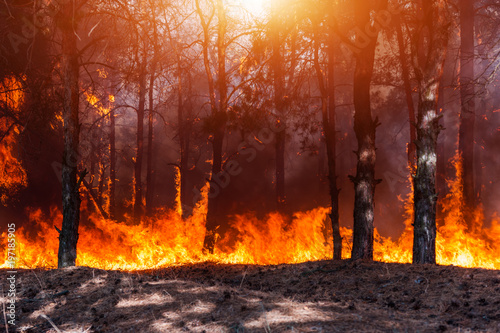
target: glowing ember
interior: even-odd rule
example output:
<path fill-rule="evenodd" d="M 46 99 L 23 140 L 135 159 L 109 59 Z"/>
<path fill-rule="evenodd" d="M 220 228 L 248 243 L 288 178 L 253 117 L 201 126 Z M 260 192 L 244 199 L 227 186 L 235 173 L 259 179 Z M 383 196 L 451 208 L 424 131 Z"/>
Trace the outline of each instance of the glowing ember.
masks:
<path fill-rule="evenodd" d="M 175 209 L 165 212 L 160 217 L 149 219 L 138 225 L 118 223 L 101 218 L 97 213 L 90 216 L 89 222 L 80 229 L 77 265 L 108 269 L 138 270 L 205 261 L 224 263 L 262 264 L 297 263 L 328 258 L 332 255 L 331 235 L 324 227 L 329 208 L 320 207 L 306 212 L 296 213 L 291 221 L 277 213 L 272 213 L 263 221 L 251 216 L 235 216 L 228 232 L 220 239 L 213 255 L 205 255 L 202 251 L 207 201 L 207 186 L 204 187 L 203 198 L 194 210 L 192 216 L 184 220 L 178 201 Z M 443 203 L 446 210 L 445 223 L 438 227 L 437 242 L 437 260 L 439 264 L 500 269 L 499 244 L 493 241 L 500 238 L 500 219 L 495 218 L 489 227 L 484 225 L 484 218 L 479 211 L 476 217 L 476 227 L 471 230 L 467 229 L 458 209 L 462 198 L 459 179 L 461 175 L 457 162 L 457 178 L 449 184 L 452 190 Z M 27 268 L 42 267 L 53 268 L 57 266 L 58 233 L 54 226 L 61 227 L 62 214 L 54 208 L 49 216 L 43 216 L 39 210 L 29 210 L 30 226 L 36 225 L 37 232 L 20 228 L 17 232 L 18 267 Z M 405 202 L 407 218 L 405 230 L 397 242 L 381 236 L 375 230 L 375 259 L 379 261 L 409 263 L 412 257 L 412 229 L 411 225 L 412 207 L 411 197 Z M 344 241 L 344 253 L 348 255 L 351 247 L 352 231 L 346 228 L 340 228 Z M 2 235 L 2 248 L 6 248 L 6 236 Z"/>

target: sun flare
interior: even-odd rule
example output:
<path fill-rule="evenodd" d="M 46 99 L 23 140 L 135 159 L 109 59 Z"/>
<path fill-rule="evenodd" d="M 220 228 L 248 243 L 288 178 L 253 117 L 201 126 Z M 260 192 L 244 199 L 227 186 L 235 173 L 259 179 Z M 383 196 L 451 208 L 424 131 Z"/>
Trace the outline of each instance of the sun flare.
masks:
<path fill-rule="evenodd" d="M 263 12 L 264 10 L 264 4 L 265 0 L 239 0 L 239 1 L 244 8 L 254 14 L 259 14 Z"/>

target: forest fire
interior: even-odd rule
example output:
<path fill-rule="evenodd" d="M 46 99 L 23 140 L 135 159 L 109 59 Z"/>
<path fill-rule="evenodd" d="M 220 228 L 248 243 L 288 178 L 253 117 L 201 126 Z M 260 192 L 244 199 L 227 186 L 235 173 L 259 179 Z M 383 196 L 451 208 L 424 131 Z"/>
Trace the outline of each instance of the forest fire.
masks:
<path fill-rule="evenodd" d="M 0 292 L 2 329 L 35 332 L 280 332 L 423 331 L 427 332 L 500 331 L 500 130 L 500 57 L 499 46 L 500 8 L 497 0 L 335 1 L 303 0 L 176 0 L 133 1 L 53 0 L 29 3 L 7 0 L 0 5 Z"/>
<path fill-rule="evenodd" d="M 171 266 L 208 261 L 220 263 L 272 265 L 286 263 L 298 263 L 329 258 L 332 252 L 331 235 L 324 227 L 329 208 L 320 207 L 309 211 L 296 213 L 290 223 L 279 213 L 272 213 L 263 221 L 249 215 L 234 217 L 229 231 L 222 236 L 213 255 L 203 254 L 203 244 L 207 199 L 207 188 L 204 189 L 204 197 L 195 208 L 192 216 L 183 221 L 180 206 L 136 225 L 105 220 L 97 212 L 91 215 L 87 224 L 81 227 L 79 242 L 77 265 L 106 269 L 134 270 L 153 269 Z M 459 181 L 449 181 L 452 190 L 443 204 L 446 215 L 442 224 L 438 226 L 437 241 L 437 263 L 443 265 L 454 265 L 464 267 L 479 267 L 491 269 L 500 269 L 500 244 L 496 241 L 500 236 L 500 219 L 493 219 L 489 228 L 484 223 L 484 218 L 478 211 L 473 228 L 467 229 L 459 210 L 462 198 Z M 17 238 L 18 260 L 16 268 L 55 268 L 57 264 L 58 232 L 62 222 L 62 213 L 53 208 L 49 216 L 44 216 L 41 211 L 28 209 L 30 230 L 25 228 L 18 230 Z M 407 219 L 404 233 L 396 240 L 384 237 L 375 230 L 374 259 L 382 262 L 411 263 L 412 237 L 411 219 Z M 352 246 L 352 229 L 342 227 L 343 246 L 349 251 Z M 2 236 L 2 248 L 6 249 L 7 237 Z M 407 215 L 412 216 L 412 210 L 408 208 Z M 462 176 L 457 170 L 457 177 Z"/>

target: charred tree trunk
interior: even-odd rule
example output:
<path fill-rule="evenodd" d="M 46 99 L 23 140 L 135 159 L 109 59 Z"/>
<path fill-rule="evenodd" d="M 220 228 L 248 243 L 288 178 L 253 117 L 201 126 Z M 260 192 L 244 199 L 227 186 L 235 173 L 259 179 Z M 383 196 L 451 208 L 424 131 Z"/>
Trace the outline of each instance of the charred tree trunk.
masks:
<path fill-rule="evenodd" d="M 350 178 L 354 184 L 355 194 L 354 208 L 353 245 L 351 259 L 373 259 L 373 242 L 374 198 L 375 188 L 379 180 L 375 180 L 375 163 L 376 159 L 375 138 L 376 127 L 378 126 L 378 119 L 372 119 L 370 100 L 370 89 L 378 32 L 366 46 L 356 51 L 356 65 L 354 73 L 353 90 L 354 107 L 355 111 L 354 118 L 354 129 L 358 143 L 357 156 L 357 167 L 356 176 Z M 357 0 L 355 14 L 357 18 L 357 25 L 361 32 L 370 21 L 370 8 L 366 5 L 365 1 Z"/>
<path fill-rule="evenodd" d="M 213 152 L 212 171 L 210 181 L 210 189 L 208 199 L 206 229 L 206 233 L 204 241 L 204 249 L 210 253 L 213 253 L 216 240 L 216 232 L 220 224 L 218 220 L 219 218 L 219 194 L 222 189 L 216 181 L 217 177 L 222 176 L 222 150 L 225 128 L 225 114 L 217 114 L 215 122 L 216 122 L 216 128 L 214 129 L 212 142 Z"/>
<path fill-rule="evenodd" d="M 148 123 L 148 135 L 147 158 L 147 164 L 146 187 L 146 212 L 148 216 L 151 216 L 153 210 L 154 202 L 154 187 L 155 179 L 154 175 L 155 171 L 153 165 L 153 154 L 154 122 L 154 93 L 155 67 L 156 67 L 154 63 L 152 71 L 150 78 L 149 87 L 149 100 Z"/>
<path fill-rule="evenodd" d="M 399 50 L 399 58 L 402 70 L 402 75 L 406 101 L 409 113 L 410 136 L 410 140 L 407 147 L 408 165 L 413 175 L 415 171 L 415 153 L 416 127 L 415 129 L 416 121 L 415 107 L 413 102 L 412 89 L 410 79 L 409 69 L 407 61 L 407 56 L 405 43 L 401 26 L 401 22 L 398 21 L 396 24 L 397 34 L 397 38 Z"/>
<path fill-rule="evenodd" d="M 103 196 L 105 176 L 106 170 L 106 166 L 105 166 L 101 163 L 100 162 L 99 172 L 98 191 L 98 203 L 97 203 L 101 208 L 103 205 Z"/>
<path fill-rule="evenodd" d="M 330 217 L 333 234 L 333 260 L 340 260 L 342 257 L 342 239 L 340 234 L 339 217 L 339 207 L 338 203 L 339 197 L 339 190 L 336 183 L 337 176 L 336 171 L 336 151 L 335 110 L 335 96 L 334 73 L 335 53 L 334 32 L 329 30 L 328 45 L 328 66 L 326 84 L 323 72 L 320 65 L 319 50 L 320 45 L 318 26 L 317 22 L 314 23 L 314 65 L 319 84 L 321 94 L 322 120 L 323 130 L 325 139 L 327 154 L 329 188 L 331 203 L 331 208 Z M 330 18 L 333 20 L 333 14 Z"/>
<path fill-rule="evenodd" d="M 197 1 L 196 2 L 197 8 L 202 24 L 204 32 L 204 43 L 203 48 L 205 68 L 209 82 L 210 101 L 211 101 L 213 127 L 212 138 L 212 145 L 213 149 L 211 178 L 209 182 L 210 188 L 208 198 L 208 202 L 206 222 L 206 232 L 204 240 L 204 250 L 209 253 L 213 253 L 215 247 L 216 237 L 216 231 L 220 225 L 219 218 L 219 194 L 225 185 L 220 181 L 224 176 L 224 172 L 222 169 L 222 154 L 226 123 L 227 101 L 228 88 L 227 85 L 226 58 L 226 43 L 225 38 L 227 25 L 226 16 L 223 0 L 217 0 L 216 5 L 217 17 L 218 21 L 217 28 L 217 58 L 218 76 L 216 84 L 214 84 L 209 62 L 208 53 L 209 30 L 208 24 L 204 21 L 202 12 Z M 216 99 L 215 89 L 217 89 L 218 101 Z"/>
<path fill-rule="evenodd" d="M 115 112 L 113 108 L 112 108 L 109 114 L 110 120 L 110 132 L 109 136 L 110 148 L 110 169 L 109 174 L 110 172 L 109 189 L 109 215 L 111 219 L 116 219 L 116 195 L 115 197 L 116 189 L 116 137 L 115 133 L 116 129 L 115 120 Z"/>
<path fill-rule="evenodd" d="M 330 216 L 332 226 L 334 247 L 333 260 L 340 260 L 342 257 L 342 238 L 340 232 L 339 209 L 339 194 L 340 190 L 337 186 L 336 157 L 336 117 L 335 94 L 335 44 L 333 38 L 334 34 L 332 30 L 330 33 L 328 48 L 328 121 L 325 125 L 325 120 L 323 120 L 324 126 L 326 125 L 325 136 L 326 134 L 328 166 L 328 174 L 331 204 L 332 205 Z M 333 20 L 333 13 L 330 18 Z"/>
<path fill-rule="evenodd" d="M 90 134 L 91 139 L 90 144 L 90 173 L 89 171 L 90 178 L 90 182 L 89 184 L 91 188 L 94 188 L 94 180 L 97 175 L 96 169 L 96 165 L 98 162 L 97 156 L 99 156 L 97 147 L 99 139 L 97 133 L 97 126 L 95 127 L 91 127 Z M 85 211 L 84 209 L 84 214 L 90 214 L 93 210 L 93 206 L 92 201 L 89 194 L 87 194 L 87 203 Z M 91 118 L 92 124 L 95 124 L 97 120 L 97 116 L 95 110 L 92 109 L 92 116 Z"/>
<path fill-rule="evenodd" d="M 180 200 L 183 218 L 186 218 L 192 214 L 192 208 L 188 204 L 187 179 L 187 175 L 189 167 L 189 136 L 187 132 L 187 121 L 185 111 L 182 80 L 182 74 L 181 61 L 179 56 L 178 61 L 178 115 L 178 125 L 179 131 L 178 131 L 180 150 L 180 189 Z"/>
<path fill-rule="evenodd" d="M 275 138 L 275 144 L 276 166 L 275 174 L 276 180 L 276 199 L 277 207 L 278 211 L 283 211 L 284 207 L 286 203 L 285 190 L 285 154 L 286 132 L 283 126 L 282 130 L 277 131 Z M 284 122 L 281 117 L 278 121 L 278 126 L 282 126 L 284 125 Z"/>
<path fill-rule="evenodd" d="M 445 132 L 442 135 L 438 137 L 438 140 L 436 144 L 436 186 L 437 196 L 436 219 L 437 223 L 445 221 L 443 219 L 445 214 L 443 210 L 442 199 L 446 197 L 447 193 L 446 182 L 446 166 L 447 162 L 445 150 L 445 141 L 446 143 Z M 441 115 L 444 111 L 444 85 L 440 81 L 437 103 L 437 108 Z"/>
<path fill-rule="evenodd" d="M 435 263 L 436 212 L 437 195 L 435 189 L 436 163 L 436 150 L 437 138 L 439 131 L 438 118 L 436 112 L 437 107 L 436 102 L 432 95 L 437 93 L 431 86 L 429 82 L 423 82 L 418 108 L 417 137 L 417 171 L 414 180 L 414 198 L 415 206 L 414 229 L 413 263 Z"/>
<path fill-rule="evenodd" d="M 460 0 L 460 91 L 461 105 L 459 135 L 459 149 L 463 173 L 462 178 L 463 193 L 464 199 L 463 212 L 467 225 L 471 228 L 473 217 L 473 212 L 476 206 L 476 197 L 474 179 L 474 141 L 475 109 L 474 68 L 474 0 Z"/>
<path fill-rule="evenodd" d="M 275 138 L 275 159 L 276 157 L 275 174 L 276 204 L 278 211 L 281 211 L 284 207 L 286 201 L 285 192 L 285 155 L 286 128 L 284 116 L 285 111 L 283 86 L 284 86 L 282 67 L 281 45 L 280 36 L 280 20 L 277 6 L 275 6 L 272 13 L 274 22 L 272 34 L 272 64 L 274 96 L 274 105 L 276 113 L 276 122 L 277 126 L 280 130 L 277 131 Z"/>
<path fill-rule="evenodd" d="M 146 84 L 145 85 L 146 78 L 145 69 L 143 63 L 139 77 L 139 103 L 137 111 L 137 115 L 138 119 L 137 124 L 137 147 L 136 158 L 134 168 L 134 188 L 135 192 L 134 209 L 134 221 L 140 221 L 143 212 L 142 193 L 142 167 L 144 144 L 144 116 L 145 106 Z"/>
<path fill-rule="evenodd" d="M 413 61 L 418 83 L 418 93 L 419 97 L 417 121 L 417 167 L 414 179 L 414 230 L 413 263 L 436 263 L 435 241 L 436 235 L 436 207 L 437 197 L 435 188 L 436 172 L 436 147 L 437 139 L 440 129 L 437 105 L 439 86 L 445 59 L 448 36 L 448 25 L 446 21 L 446 15 L 443 11 L 444 5 L 442 0 L 422 0 L 422 18 L 421 25 L 417 29 L 416 42 L 413 46 Z"/>
<path fill-rule="evenodd" d="M 154 127 L 154 85 L 156 72 L 157 58 L 157 48 L 158 42 L 157 33 L 156 18 L 153 16 L 153 36 L 154 50 L 150 75 L 148 96 L 149 100 L 148 123 L 148 131 L 147 162 L 146 189 L 146 214 L 151 217 L 154 206 L 155 182 L 155 173 L 153 155 Z"/>
<path fill-rule="evenodd" d="M 480 138 L 480 139 L 476 138 L 477 142 L 476 147 L 480 147 L 474 150 L 474 169 L 475 197 L 475 202 L 476 208 L 480 206 L 482 201 L 482 195 L 483 173 L 483 151 L 482 147 L 484 146 L 484 139 Z M 477 109 L 482 110 L 486 110 L 486 104 L 484 100 L 481 100 L 481 106 Z M 489 120 L 482 118 L 478 118 L 479 125 L 486 122 Z M 481 126 L 480 128 L 485 128 Z"/>
<path fill-rule="evenodd" d="M 73 266 L 76 264 L 79 221 L 80 219 L 80 199 L 78 175 L 79 145 L 79 134 L 80 130 L 79 117 L 79 69 L 77 43 L 77 38 L 74 32 L 76 25 L 73 8 L 74 2 L 68 2 L 63 5 L 61 11 L 62 51 L 62 59 L 61 64 L 62 70 L 64 95 L 63 93 L 64 147 L 62 169 L 62 196 L 63 218 L 62 227 L 59 238 L 58 263 L 58 268 Z"/>

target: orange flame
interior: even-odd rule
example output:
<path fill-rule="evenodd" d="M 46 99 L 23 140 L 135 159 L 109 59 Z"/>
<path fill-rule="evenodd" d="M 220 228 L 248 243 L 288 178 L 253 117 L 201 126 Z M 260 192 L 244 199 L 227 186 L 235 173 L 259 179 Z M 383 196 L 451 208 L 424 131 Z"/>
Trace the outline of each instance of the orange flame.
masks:
<path fill-rule="evenodd" d="M 21 163 L 15 156 L 16 144 L 19 133 L 19 125 L 14 122 L 14 119 L 7 117 L 2 117 L 0 123 L 0 133 L 5 135 L 0 142 L 0 204 L 6 204 L 8 198 L 14 195 L 16 191 L 28 185 L 25 171 Z M 14 116 L 18 116 L 20 107 L 24 101 L 24 94 L 22 90 L 22 85 L 15 77 L 6 77 L 0 85 L 3 88 L 0 92 L 0 105 L 5 108 L 10 110 Z"/>
<path fill-rule="evenodd" d="M 186 219 L 182 218 L 179 200 L 175 209 L 163 212 L 159 217 L 146 220 L 138 225 L 119 223 L 103 219 L 96 214 L 91 215 L 87 224 L 81 226 L 78 247 L 77 265 L 108 269 L 139 270 L 206 261 L 212 261 L 221 263 L 264 264 L 297 263 L 328 258 L 332 255 L 331 232 L 324 228 L 329 208 L 319 207 L 309 211 L 296 213 L 290 221 L 278 213 L 269 214 L 266 219 L 260 220 L 250 215 L 235 216 L 228 231 L 219 240 L 213 255 L 204 254 L 202 250 L 205 228 L 208 186 L 202 190 L 202 198 L 193 211 L 193 215 Z M 500 239 L 500 220 L 496 216 L 489 227 L 483 226 L 484 216 L 477 214 L 477 227 L 469 232 L 456 210 L 461 201 L 461 190 L 459 186 L 461 173 L 456 162 L 457 170 L 456 179 L 450 182 L 452 191 L 443 204 L 448 208 L 444 224 L 438 228 L 437 241 L 437 260 L 439 264 L 500 269 L 499 246 L 495 240 Z M 53 225 L 60 227 L 63 215 L 54 208 L 48 216 L 43 216 L 39 210 L 29 210 L 30 226 L 35 225 L 38 232 L 21 228 L 16 232 L 18 256 L 17 267 L 31 268 L 38 267 L 55 268 L 57 263 L 58 235 Z M 378 261 L 408 263 L 412 260 L 412 195 L 405 200 L 406 214 L 406 229 L 398 240 L 394 241 L 375 232 L 374 257 Z M 344 252 L 348 258 L 351 247 L 352 229 L 340 228 L 344 241 Z M 8 239 L 2 235 L 3 243 Z"/>
<path fill-rule="evenodd" d="M 89 104 L 96 108 L 96 109 L 101 116 L 108 114 L 109 114 L 110 110 L 109 106 L 108 108 L 107 108 L 103 106 L 103 103 L 97 96 L 87 92 L 85 92 L 86 99 Z M 108 95 L 108 102 L 110 103 L 114 103 L 115 99 L 114 95 Z"/>
<path fill-rule="evenodd" d="M 183 210 L 181 200 L 181 180 L 182 174 L 181 176 L 180 168 L 177 168 L 175 180 L 175 184 L 177 189 L 175 199 L 175 210 L 178 215 L 181 216 L 183 215 Z"/>

